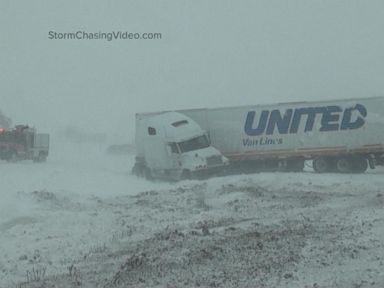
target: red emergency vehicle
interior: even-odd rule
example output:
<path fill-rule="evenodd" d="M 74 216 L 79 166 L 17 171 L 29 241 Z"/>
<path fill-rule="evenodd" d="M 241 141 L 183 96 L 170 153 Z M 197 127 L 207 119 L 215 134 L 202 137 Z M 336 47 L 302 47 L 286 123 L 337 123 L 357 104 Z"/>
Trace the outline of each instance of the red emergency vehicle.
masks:
<path fill-rule="evenodd" d="M 49 135 L 47 134 L 37 133 L 35 128 L 32 128 L 26 125 L 18 125 L 10 129 L 0 128 L 0 159 L 5 160 L 9 162 L 15 162 L 19 160 L 32 160 L 35 162 L 45 162 L 49 152 Z"/>

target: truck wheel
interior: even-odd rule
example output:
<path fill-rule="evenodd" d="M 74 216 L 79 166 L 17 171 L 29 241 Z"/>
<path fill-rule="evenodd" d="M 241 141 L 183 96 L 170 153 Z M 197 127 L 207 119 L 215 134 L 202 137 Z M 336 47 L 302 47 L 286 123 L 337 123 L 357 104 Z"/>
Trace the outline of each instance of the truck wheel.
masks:
<path fill-rule="evenodd" d="M 150 169 L 143 164 L 141 163 L 135 163 L 132 169 L 132 174 L 133 174 L 139 177 L 146 177 L 146 173 L 152 174 L 150 172 L 146 172 L 147 168 L 148 170 Z"/>
<path fill-rule="evenodd" d="M 147 180 L 153 180 L 153 178 L 150 168 L 146 167 L 144 170 L 144 175 Z"/>
<path fill-rule="evenodd" d="M 46 155 L 45 155 L 42 153 L 40 153 L 38 157 L 38 161 L 41 162 L 46 162 L 46 157 L 47 159 Z"/>
<path fill-rule="evenodd" d="M 368 162 L 366 158 L 362 157 L 358 157 L 352 160 L 354 161 L 352 162 L 353 166 L 352 168 L 354 173 L 363 173 L 367 170 L 368 166 Z"/>
<path fill-rule="evenodd" d="M 46 160 L 47 156 L 43 153 L 41 151 L 38 156 L 33 158 L 33 160 L 32 158 L 33 162 L 37 163 L 46 162 Z"/>
<path fill-rule="evenodd" d="M 315 172 L 320 173 L 324 173 L 329 171 L 330 169 L 330 161 L 327 159 L 323 157 L 320 157 L 313 160 L 313 168 Z"/>
<path fill-rule="evenodd" d="M 141 176 L 142 174 L 141 170 L 137 164 L 135 163 L 133 167 L 132 166 L 131 174 L 138 176 Z"/>
<path fill-rule="evenodd" d="M 352 159 L 348 158 L 340 158 L 336 160 L 336 168 L 338 172 L 343 173 L 347 173 L 352 172 Z"/>
<path fill-rule="evenodd" d="M 10 151 L 8 155 L 7 154 L 7 158 L 6 161 L 9 162 L 13 163 L 17 162 L 18 158 L 17 160 L 17 153 L 14 151 Z"/>

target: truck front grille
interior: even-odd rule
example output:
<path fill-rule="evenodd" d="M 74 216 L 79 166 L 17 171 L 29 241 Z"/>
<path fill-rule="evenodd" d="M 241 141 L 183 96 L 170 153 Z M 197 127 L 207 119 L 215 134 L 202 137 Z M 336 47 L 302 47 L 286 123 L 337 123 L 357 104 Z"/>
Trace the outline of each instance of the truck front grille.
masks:
<path fill-rule="evenodd" d="M 212 156 L 207 158 L 207 164 L 208 166 L 212 166 L 219 165 L 223 163 L 222 161 L 222 157 L 219 155 L 215 155 L 217 156 Z"/>

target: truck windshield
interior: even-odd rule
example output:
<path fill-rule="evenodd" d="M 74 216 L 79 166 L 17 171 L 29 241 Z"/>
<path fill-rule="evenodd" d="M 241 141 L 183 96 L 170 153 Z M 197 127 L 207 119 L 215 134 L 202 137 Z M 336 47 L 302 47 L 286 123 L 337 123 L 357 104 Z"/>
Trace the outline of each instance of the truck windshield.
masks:
<path fill-rule="evenodd" d="M 196 150 L 205 148 L 210 146 L 209 142 L 205 134 L 201 136 L 197 137 L 186 141 L 180 142 L 178 144 L 181 152 L 183 153 Z"/>

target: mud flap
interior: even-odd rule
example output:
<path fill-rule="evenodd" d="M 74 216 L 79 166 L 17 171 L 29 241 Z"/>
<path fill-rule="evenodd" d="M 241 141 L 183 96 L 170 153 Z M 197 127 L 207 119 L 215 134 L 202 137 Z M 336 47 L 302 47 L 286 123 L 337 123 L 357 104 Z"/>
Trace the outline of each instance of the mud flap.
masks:
<path fill-rule="evenodd" d="M 368 161 L 368 162 L 370 169 L 375 169 L 375 162 L 373 158 L 369 158 Z"/>

